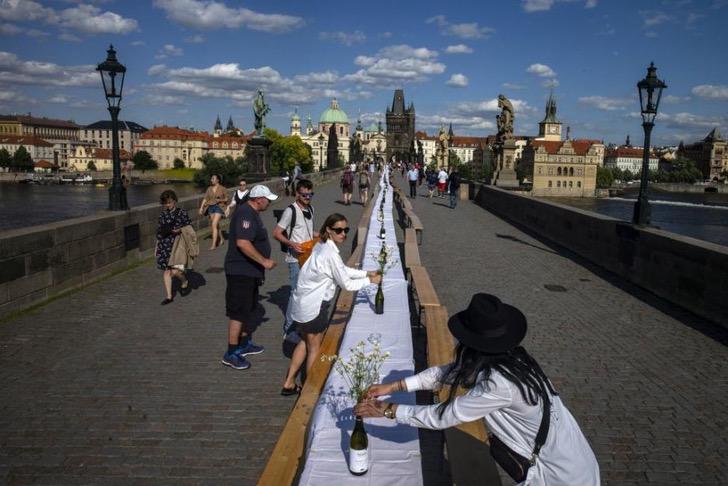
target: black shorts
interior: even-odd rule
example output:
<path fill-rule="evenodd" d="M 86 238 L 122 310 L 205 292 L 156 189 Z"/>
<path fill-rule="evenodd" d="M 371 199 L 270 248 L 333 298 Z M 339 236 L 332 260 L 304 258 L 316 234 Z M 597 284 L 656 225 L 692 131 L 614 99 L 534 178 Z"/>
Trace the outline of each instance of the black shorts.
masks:
<path fill-rule="evenodd" d="M 331 305 L 331 301 L 323 301 L 321 305 L 319 314 L 312 320 L 305 323 L 294 321 L 295 330 L 300 334 L 301 333 L 315 334 L 322 333 L 328 328 L 330 320 L 330 315 L 329 310 Z"/>
<path fill-rule="evenodd" d="M 257 304 L 259 288 L 259 279 L 254 277 L 241 275 L 232 275 L 226 274 L 227 284 L 225 295 L 226 311 L 226 316 L 233 320 L 244 322 L 249 322 Z"/>

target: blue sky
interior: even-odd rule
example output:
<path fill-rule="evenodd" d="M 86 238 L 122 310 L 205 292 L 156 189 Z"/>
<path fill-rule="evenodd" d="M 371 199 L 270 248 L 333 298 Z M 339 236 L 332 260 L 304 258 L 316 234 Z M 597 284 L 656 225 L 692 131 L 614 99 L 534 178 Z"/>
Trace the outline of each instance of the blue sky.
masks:
<path fill-rule="evenodd" d="M 704 137 L 716 125 L 728 136 L 728 0 L 526 0 L 342 2 L 311 0 L 305 2 L 176 0 L 94 1 L 54 0 L 0 0 L 0 113 L 28 113 L 89 123 L 109 117 L 95 65 L 104 59 L 109 42 L 117 48 L 119 60 L 128 67 L 121 117 L 150 127 L 165 124 L 211 131 L 218 113 L 225 124 L 229 115 L 245 132 L 252 129 L 251 98 L 261 86 L 272 109 L 266 124 L 287 134 L 291 114 L 296 106 L 303 119 L 310 113 L 315 123 L 334 95 L 354 123 L 359 112 L 365 124 L 381 119 L 395 88 L 405 88 L 406 103 L 415 102 L 418 129 L 436 132 L 441 123 L 453 123 L 455 134 L 484 136 L 495 132 L 496 98 L 502 92 L 515 103 L 517 135 L 536 135 L 550 88 L 557 96 L 558 116 L 575 138 L 595 138 L 620 144 L 629 133 L 635 145 L 643 140 L 636 83 L 645 76 L 648 63 L 654 60 L 660 78 L 668 82 L 652 139 L 658 144 L 675 144 Z"/>

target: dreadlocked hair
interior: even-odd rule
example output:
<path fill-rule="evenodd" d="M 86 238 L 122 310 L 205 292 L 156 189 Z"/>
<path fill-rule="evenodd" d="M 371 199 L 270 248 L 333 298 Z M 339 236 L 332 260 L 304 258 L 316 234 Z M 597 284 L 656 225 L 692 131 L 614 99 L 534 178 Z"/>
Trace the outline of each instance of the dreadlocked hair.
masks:
<path fill-rule="evenodd" d="M 483 378 L 486 382 L 490 381 L 492 371 L 497 370 L 507 379 L 517 386 L 524 401 L 531 405 L 536 405 L 542 396 L 549 401 L 547 390 L 552 395 L 558 395 L 553 386 L 538 364 L 521 345 L 505 353 L 499 354 L 487 354 L 459 343 L 456 348 L 456 358 L 454 363 L 441 379 L 441 384 L 451 386 L 447 399 L 438 406 L 437 410 L 441 419 L 446 408 L 452 403 L 456 396 L 458 388 L 472 389 L 478 381 L 479 374 L 483 372 Z"/>

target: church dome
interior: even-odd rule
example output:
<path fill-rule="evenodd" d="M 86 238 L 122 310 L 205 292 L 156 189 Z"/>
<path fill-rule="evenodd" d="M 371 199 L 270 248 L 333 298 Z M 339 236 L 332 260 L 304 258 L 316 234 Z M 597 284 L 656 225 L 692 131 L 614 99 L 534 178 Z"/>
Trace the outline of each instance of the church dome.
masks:
<path fill-rule="evenodd" d="M 320 118 L 320 123 L 325 124 L 349 124 L 348 118 L 345 112 L 341 110 L 336 99 L 332 99 L 330 107 L 323 112 Z"/>

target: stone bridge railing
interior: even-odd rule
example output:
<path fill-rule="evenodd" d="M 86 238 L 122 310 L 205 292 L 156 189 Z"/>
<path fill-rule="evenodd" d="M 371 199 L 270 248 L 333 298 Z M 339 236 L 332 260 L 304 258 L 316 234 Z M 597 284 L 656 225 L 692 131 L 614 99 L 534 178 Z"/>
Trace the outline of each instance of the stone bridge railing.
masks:
<path fill-rule="evenodd" d="M 121 212 L 100 212 L 92 215 L 36 226 L 3 232 L 0 236 L 0 319 L 20 310 L 24 309 L 127 268 L 153 255 L 160 207 L 156 202 Z M 181 198 L 177 205 L 187 210 L 197 230 L 205 228 L 210 224 L 207 218 L 199 216 L 197 210 L 200 206 L 202 195 Z M 341 170 L 333 170 L 306 174 L 316 185 L 333 179 L 338 181 Z M 284 191 L 282 178 L 260 181 L 278 194 Z"/>

